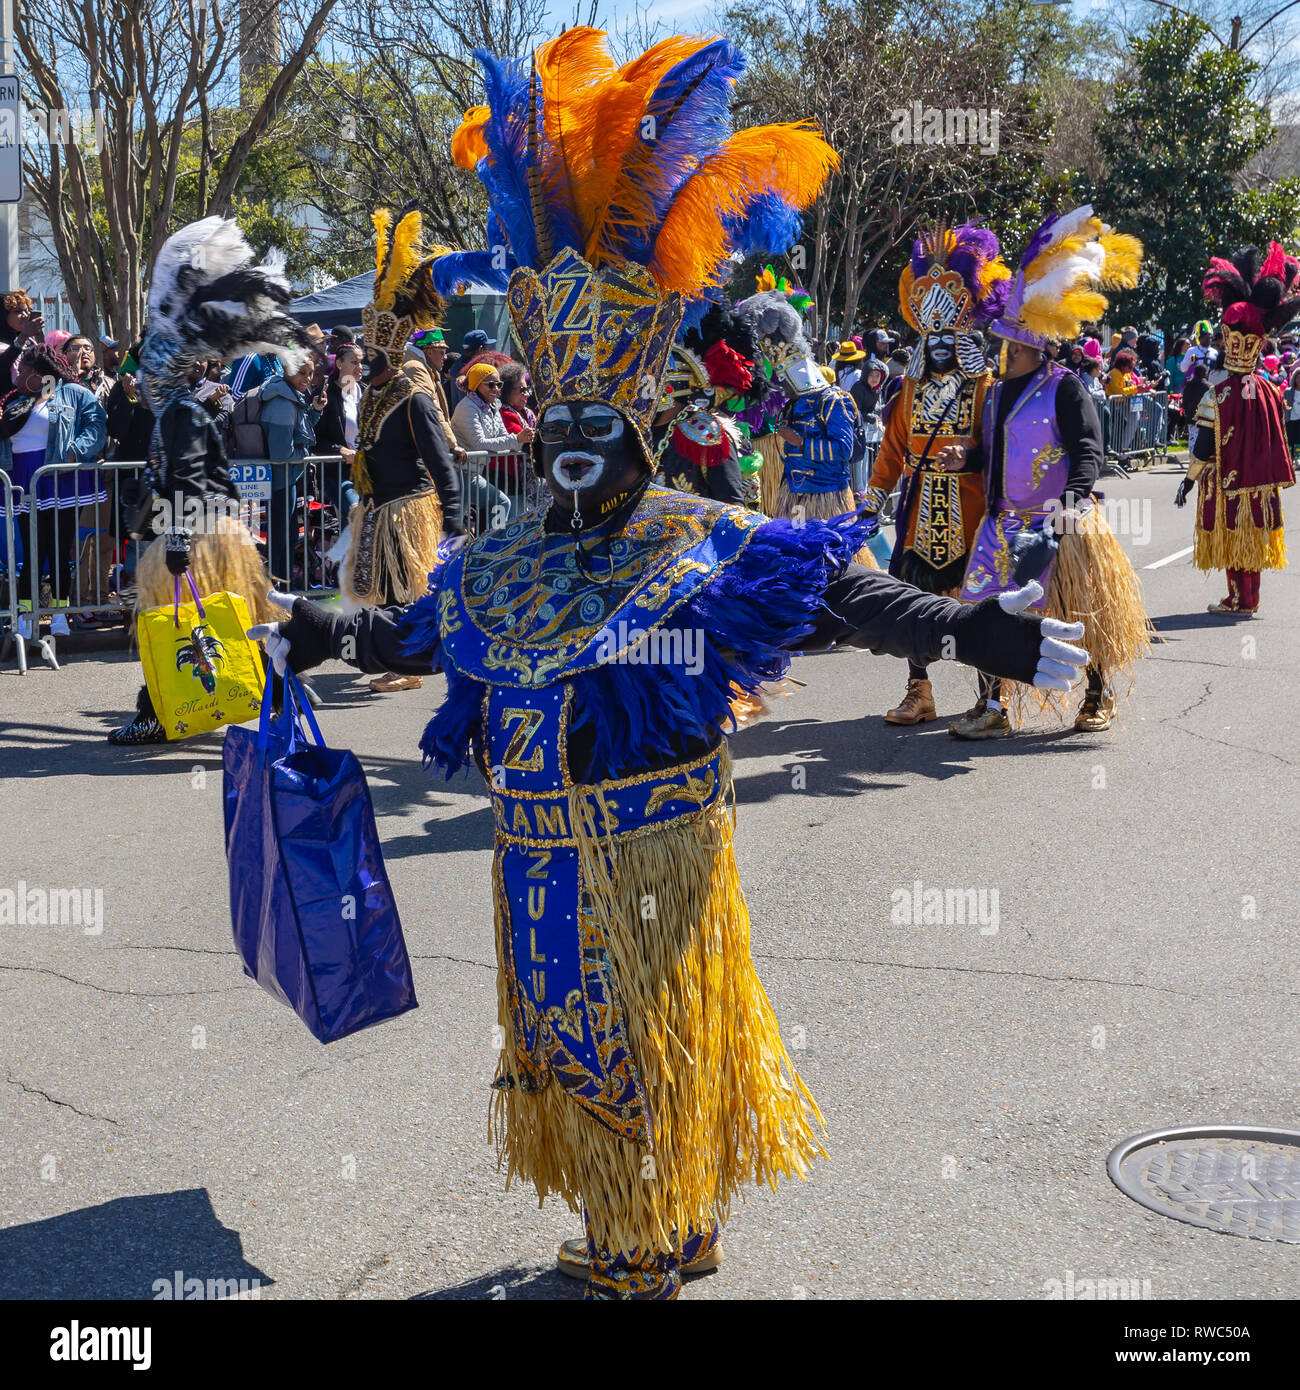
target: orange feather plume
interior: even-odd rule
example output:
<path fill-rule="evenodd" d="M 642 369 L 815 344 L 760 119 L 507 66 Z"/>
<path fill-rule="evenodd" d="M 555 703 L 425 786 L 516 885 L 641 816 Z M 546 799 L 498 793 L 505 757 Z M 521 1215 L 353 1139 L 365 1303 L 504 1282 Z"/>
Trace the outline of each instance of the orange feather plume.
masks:
<path fill-rule="evenodd" d="M 679 192 L 659 232 L 650 268 L 661 288 L 691 296 L 718 282 L 730 256 L 724 219 L 742 215 L 759 194 L 771 191 L 798 208 L 808 207 L 840 160 L 811 121 L 756 126 L 735 133 L 724 143 L 718 154 L 704 162 Z"/>
<path fill-rule="evenodd" d="M 471 171 L 475 169 L 479 160 L 489 153 L 483 131 L 490 115 L 490 108 L 484 104 L 470 108 L 465 114 L 461 123 L 453 134 L 451 144 L 452 157 L 458 167 Z"/>
<path fill-rule="evenodd" d="M 543 168 L 543 183 L 549 197 L 565 199 L 578 216 L 580 226 L 586 229 L 594 215 L 589 184 L 598 149 L 605 157 L 599 93 L 618 74 L 618 66 L 609 51 L 605 33 L 589 26 L 576 26 L 538 48 L 535 64 L 543 99 L 543 129 L 551 153 Z"/>
<path fill-rule="evenodd" d="M 674 67 L 710 44 L 710 38 L 698 36 L 677 36 L 664 40 L 618 70 L 617 75 L 607 83 L 597 102 L 600 137 L 600 158 L 585 189 L 591 214 L 583 213 L 582 224 L 587 233 L 586 258 L 595 265 L 620 226 L 632 228 L 647 226 L 653 221 L 647 191 L 638 185 L 637 172 L 650 163 L 655 140 L 646 137 L 643 127 L 651 100 L 661 80 Z"/>

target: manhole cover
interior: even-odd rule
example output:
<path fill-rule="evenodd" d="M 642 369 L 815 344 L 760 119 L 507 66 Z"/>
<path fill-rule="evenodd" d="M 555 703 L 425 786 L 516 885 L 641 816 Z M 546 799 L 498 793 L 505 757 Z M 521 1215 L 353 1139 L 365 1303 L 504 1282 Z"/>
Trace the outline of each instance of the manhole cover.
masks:
<path fill-rule="evenodd" d="M 1140 1135 L 1123 1142 L 1110 1153 L 1107 1164 L 1109 1176 L 1121 1191 L 1151 1210 L 1195 1226 L 1261 1240 L 1300 1243 L 1300 1131 L 1240 1125 L 1178 1127 Z"/>

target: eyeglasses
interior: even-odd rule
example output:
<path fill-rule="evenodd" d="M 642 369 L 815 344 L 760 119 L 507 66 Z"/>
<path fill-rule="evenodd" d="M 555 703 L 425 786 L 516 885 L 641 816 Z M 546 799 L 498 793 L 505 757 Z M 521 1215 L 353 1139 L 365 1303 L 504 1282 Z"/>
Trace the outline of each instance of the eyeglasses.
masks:
<path fill-rule="evenodd" d="M 562 443 L 575 432 L 589 442 L 608 441 L 615 437 L 619 421 L 617 417 L 600 417 L 591 419 L 549 421 L 541 424 L 536 432 L 544 443 Z"/>
<path fill-rule="evenodd" d="M 498 390 L 502 389 L 502 382 L 498 380 L 489 380 L 481 383 L 481 385 L 493 390 Z"/>

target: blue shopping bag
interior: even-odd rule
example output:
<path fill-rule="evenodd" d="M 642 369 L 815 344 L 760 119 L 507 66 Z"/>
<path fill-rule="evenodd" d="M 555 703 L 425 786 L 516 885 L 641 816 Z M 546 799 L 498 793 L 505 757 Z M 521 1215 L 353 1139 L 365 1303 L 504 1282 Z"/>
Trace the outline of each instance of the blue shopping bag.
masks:
<path fill-rule="evenodd" d="M 412 975 L 397 910 L 383 863 L 369 790 L 361 766 L 350 751 L 326 747 L 302 688 L 290 671 L 284 681 L 283 712 L 271 718 L 271 678 L 266 681 L 258 730 L 228 726 L 223 747 L 225 833 L 234 939 L 246 973 L 296 1012 L 319 1041 L 327 1043 L 417 1007 Z M 304 720 L 315 742 L 307 740 Z"/>

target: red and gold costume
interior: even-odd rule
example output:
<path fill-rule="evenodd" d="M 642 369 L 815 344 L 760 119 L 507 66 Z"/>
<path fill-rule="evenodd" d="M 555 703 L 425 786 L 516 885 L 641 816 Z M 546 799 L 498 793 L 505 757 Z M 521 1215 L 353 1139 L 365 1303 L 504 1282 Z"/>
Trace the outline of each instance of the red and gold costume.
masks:
<path fill-rule="evenodd" d="M 1286 568 L 1281 490 L 1295 483 L 1281 390 L 1254 370 L 1268 333 L 1290 320 L 1300 306 L 1300 264 L 1274 242 L 1265 257 L 1256 247 L 1243 248 L 1230 261 L 1214 258 L 1205 281 L 1205 296 L 1223 306 L 1224 370 L 1214 374 L 1197 410 L 1197 436 L 1191 465 L 1177 497 L 1181 506 L 1192 483 L 1200 483 L 1196 509 L 1194 563 L 1201 570 L 1226 570 L 1229 594 L 1209 611 L 1248 616 L 1258 610 L 1261 570 Z"/>

